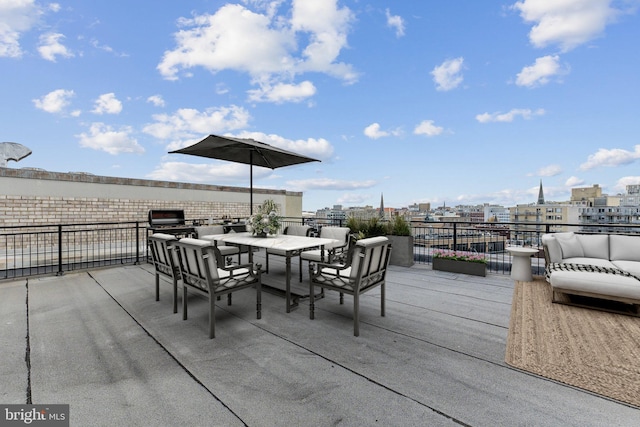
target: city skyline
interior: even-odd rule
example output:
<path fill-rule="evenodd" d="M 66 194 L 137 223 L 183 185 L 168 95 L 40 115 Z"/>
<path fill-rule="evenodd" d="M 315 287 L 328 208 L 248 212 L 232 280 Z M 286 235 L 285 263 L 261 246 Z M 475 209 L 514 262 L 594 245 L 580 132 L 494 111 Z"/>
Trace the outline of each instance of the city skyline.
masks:
<path fill-rule="evenodd" d="M 507 206 L 535 202 L 541 178 L 547 200 L 569 200 L 572 188 L 599 184 L 606 194 L 623 193 L 627 184 L 640 184 L 639 172 L 640 58 L 632 43 L 640 38 L 639 0 L 538 0 L 469 2 L 419 2 L 263 0 L 162 2 L 84 1 L 75 0 L 51 2 L 25 0 L 0 3 L 0 88 L 6 100 L 0 107 L 2 122 L 0 141 L 18 142 L 33 150 L 33 155 L 8 167 L 32 167 L 61 172 L 80 171 L 100 175 L 249 187 L 249 169 L 244 165 L 190 158 L 167 152 L 195 143 L 211 133 L 251 138 L 319 159 L 323 162 L 274 170 L 254 169 L 254 187 L 303 191 L 303 210 L 312 211 L 333 206 L 377 206 L 383 193 L 386 206 L 497 204 Z"/>

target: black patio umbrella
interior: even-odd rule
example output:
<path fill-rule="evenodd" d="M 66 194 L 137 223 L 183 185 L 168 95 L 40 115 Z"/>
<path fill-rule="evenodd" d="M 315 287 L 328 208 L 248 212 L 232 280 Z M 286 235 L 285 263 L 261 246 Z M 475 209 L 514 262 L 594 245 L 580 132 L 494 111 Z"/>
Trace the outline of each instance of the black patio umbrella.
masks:
<path fill-rule="evenodd" d="M 251 139 L 247 139 L 224 136 L 210 135 L 194 145 L 170 152 L 175 153 L 192 155 L 246 164 L 250 165 L 250 213 L 253 214 L 253 165 L 272 169 L 304 163 L 318 161 L 319 160 L 274 147 L 268 144 Z"/>

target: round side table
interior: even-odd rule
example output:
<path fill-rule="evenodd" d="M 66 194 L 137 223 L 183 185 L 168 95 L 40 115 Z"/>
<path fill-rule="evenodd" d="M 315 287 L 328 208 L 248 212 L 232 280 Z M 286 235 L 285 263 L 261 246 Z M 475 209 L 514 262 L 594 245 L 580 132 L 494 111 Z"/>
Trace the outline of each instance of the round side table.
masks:
<path fill-rule="evenodd" d="M 532 281 L 531 256 L 539 252 L 537 249 L 520 247 L 507 247 L 506 249 L 512 256 L 511 279 L 519 281 Z"/>

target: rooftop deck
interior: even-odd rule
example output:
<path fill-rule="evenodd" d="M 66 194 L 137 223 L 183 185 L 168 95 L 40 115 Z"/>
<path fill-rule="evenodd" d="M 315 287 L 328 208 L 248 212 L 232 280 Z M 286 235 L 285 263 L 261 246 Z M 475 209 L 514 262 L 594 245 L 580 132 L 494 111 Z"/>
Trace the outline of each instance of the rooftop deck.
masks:
<path fill-rule="evenodd" d="M 334 292 L 316 303 L 316 319 L 310 321 L 306 299 L 288 315 L 282 297 L 263 292 L 262 320 L 255 319 L 255 297 L 251 291 L 236 292 L 233 305 L 218 304 L 215 340 L 207 339 L 207 308 L 204 300 L 192 296 L 187 322 L 172 312 L 170 283 L 161 286 L 161 301 L 155 302 L 153 266 L 145 264 L 72 273 L 57 277 L 24 278 L 0 284 L 0 338 L 3 342 L 0 391 L 0 403 L 70 403 L 71 425 L 184 425 L 257 426 L 336 425 L 363 426 L 367 425 L 576 426 L 639 426 L 640 410 L 574 388 L 510 368 L 504 362 L 513 286 L 508 276 L 492 275 L 482 278 L 438 272 L 423 264 L 408 268 L 391 266 L 388 277 L 386 317 L 380 317 L 379 290 L 364 295 L 361 300 L 361 336 L 353 337 L 351 298 L 341 307 Z M 263 276 L 265 284 L 283 279 L 281 257 L 270 259 L 271 274 Z"/>

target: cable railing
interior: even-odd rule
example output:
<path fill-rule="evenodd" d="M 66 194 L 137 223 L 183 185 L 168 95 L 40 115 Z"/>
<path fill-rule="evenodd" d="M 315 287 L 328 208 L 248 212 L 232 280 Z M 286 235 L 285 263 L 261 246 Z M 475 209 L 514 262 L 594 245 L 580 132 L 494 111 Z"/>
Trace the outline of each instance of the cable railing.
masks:
<path fill-rule="evenodd" d="M 0 226 L 0 280 L 48 274 L 60 275 L 71 271 L 115 265 L 134 264 L 148 259 L 146 240 L 149 233 L 147 221 L 130 222 L 110 222 L 79 224 L 38 225 L 26 226 Z M 545 266 L 541 238 L 543 234 L 561 231 L 573 231 L 583 233 L 599 233 L 640 235 L 640 224 L 550 224 L 523 222 L 502 223 L 480 222 L 443 221 L 439 222 L 411 222 L 411 236 L 413 240 L 413 259 L 416 264 L 432 264 L 435 251 L 442 250 L 468 252 L 484 256 L 487 260 L 487 271 L 500 274 L 510 274 L 512 257 L 506 249 L 510 246 L 521 246 L 534 248 L 539 251 L 532 257 L 532 271 L 534 275 L 543 275 Z M 346 219 L 299 218 L 285 217 L 282 221 L 283 227 L 290 224 L 310 224 L 317 234 L 320 228 L 326 226 L 346 226 Z M 193 219 L 186 222 L 192 225 L 206 224 L 206 220 Z M 225 219 L 232 222 L 242 222 L 241 218 Z"/>

